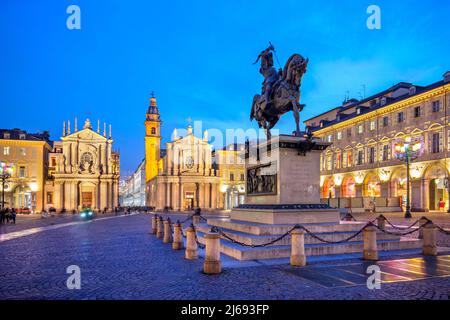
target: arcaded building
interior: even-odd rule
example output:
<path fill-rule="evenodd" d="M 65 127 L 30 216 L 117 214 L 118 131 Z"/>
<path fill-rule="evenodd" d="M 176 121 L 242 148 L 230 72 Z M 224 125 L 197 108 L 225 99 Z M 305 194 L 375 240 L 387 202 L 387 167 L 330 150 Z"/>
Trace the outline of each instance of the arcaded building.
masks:
<path fill-rule="evenodd" d="M 410 166 L 412 210 L 421 211 L 438 210 L 438 204 L 441 199 L 445 201 L 445 209 L 448 209 L 449 201 L 448 193 L 450 161 L 449 157 L 450 143 L 449 117 L 450 113 L 450 72 L 446 72 L 442 79 L 434 83 L 423 86 L 407 83 L 401 83 L 362 100 L 350 99 L 339 106 L 305 121 L 306 125 L 320 138 L 333 144 L 321 155 L 321 195 L 324 201 L 329 201 L 331 205 L 364 210 L 375 204 L 377 210 L 398 211 L 405 207 L 407 186 L 406 179 L 406 164 L 395 157 L 394 148 L 401 141 L 415 140 L 420 142 L 421 154 Z"/>

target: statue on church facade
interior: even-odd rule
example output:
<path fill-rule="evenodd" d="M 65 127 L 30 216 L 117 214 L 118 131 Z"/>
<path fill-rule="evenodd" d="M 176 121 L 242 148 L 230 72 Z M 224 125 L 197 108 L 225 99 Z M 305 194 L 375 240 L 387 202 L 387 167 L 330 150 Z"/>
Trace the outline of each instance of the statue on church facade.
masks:
<path fill-rule="evenodd" d="M 300 113 L 304 106 L 300 102 L 300 88 L 302 78 L 306 71 L 309 60 L 298 54 L 293 54 L 287 61 L 283 70 L 276 71 L 273 65 L 273 52 L 276 52 L 274 47 L 271 43 L 268 48 L 261 52 L 254 64 L 261 60 L 260 72 L 264 77 L 261 95 L 257 94 L 254 96 L 250 115 L 251 120 L 256 119 L 260 128 L 264 128 L 268 139 L 270 139 L 270 129 L 273 128 L 283 114 L 289 111 L 293 111 L 296 124 L 295 136 L 300 136 Z"/>

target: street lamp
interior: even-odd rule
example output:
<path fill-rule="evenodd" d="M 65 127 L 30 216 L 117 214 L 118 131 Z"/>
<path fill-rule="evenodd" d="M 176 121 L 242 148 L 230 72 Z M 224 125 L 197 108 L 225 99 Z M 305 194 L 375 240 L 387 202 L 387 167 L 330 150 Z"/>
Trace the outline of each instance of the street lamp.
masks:
<path fill-rule="evenodd" d="M 5 200 L 4 198 L 5 194 L 5 190 L 6 182 L 10 179 L 12 172 L 12 167 L 3 162 L 1 162 L 0 165 L 0 179 L 2 187 L 2 197 L 1 208 L 4 209 L 5 205 Z"/>
<path fill-rule="evenodd" d="M 410 186 L 410 163 L 422 155 L 423 151 L 424 144 L 422 136 L 418 136 L 414 137 L 408 137 L 403 140 L 399 140 L 395 141 L 393 148 L 395 157 L 399 160 L 406 162 L 406 169 L 407 177 L 406 181 L 407 187 L 406 186 L 407 192 L 405 218 L 412 218 L 411 211 Z"/>

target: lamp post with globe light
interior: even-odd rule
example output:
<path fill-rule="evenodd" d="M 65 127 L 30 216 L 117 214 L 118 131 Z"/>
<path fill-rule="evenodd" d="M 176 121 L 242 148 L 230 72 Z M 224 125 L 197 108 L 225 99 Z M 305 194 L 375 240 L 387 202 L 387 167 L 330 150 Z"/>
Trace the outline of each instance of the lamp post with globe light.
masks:
<path fill-rule="evenodd" d="M 12 172 L 13 171 L 12 167 L 3 162 L 1 162 L 0 165 L 0 178 L 2 189 L 2 194 L 1 209 L 4 209 L 5 205 L 5 194 L 6 182 L 11 178 Z"/>
<path fill-rule="evenodd" d="M 424 143 L 422 136 L 418 136 L 414 137 L 408 137 L 403 140 L 396 140 L 393 146 L 394 155 L 397 159 L 406 162 L 406 170 L 407 176 L 406 180 L 407 188 L 406 186 L 407 192 L 406 207 L 405 214 L 405 218 L 412 218 L 411 211 L 410 186 L 411 188 L 410 179 L 410 165 L 412 161 L 413 161 L 423 154 Z"/>

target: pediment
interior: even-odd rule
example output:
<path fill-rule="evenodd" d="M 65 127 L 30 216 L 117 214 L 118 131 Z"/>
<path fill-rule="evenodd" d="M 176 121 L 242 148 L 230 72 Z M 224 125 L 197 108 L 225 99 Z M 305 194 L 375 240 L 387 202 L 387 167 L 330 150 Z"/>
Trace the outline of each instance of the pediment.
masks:
<path fill-rule="evenodd" d="M 71 139 L 80 140 L 88 140 L 100 142 L 103 142 L 108 140 L 107 138 L 88 128 L 78 131 L 73 133 L 62 138 L 62 140 L 73 140 Z"/>

